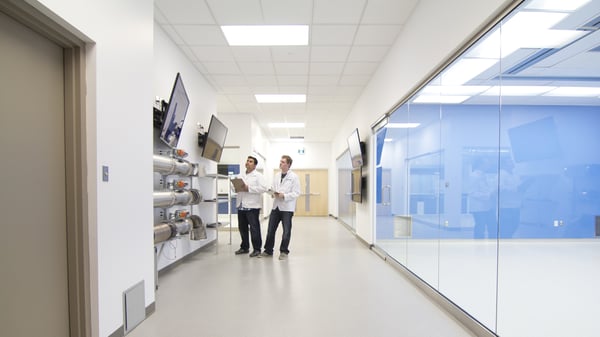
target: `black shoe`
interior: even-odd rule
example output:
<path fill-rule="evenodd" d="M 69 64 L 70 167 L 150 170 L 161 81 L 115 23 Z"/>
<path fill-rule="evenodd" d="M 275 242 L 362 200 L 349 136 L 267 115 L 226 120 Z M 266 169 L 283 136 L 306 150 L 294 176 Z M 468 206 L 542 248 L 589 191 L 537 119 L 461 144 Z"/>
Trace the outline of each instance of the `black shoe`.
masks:
<path fill-rule="evenodd" d="M 273 257 L 273 254 L 271 253 L 264 252 L 260 254 L 260 257 Z"/>
<path fill-rule="evenodd" d="M 239 250 L 235 251 L 235 255 L 246 254 L 250 251 L 248 249 L 244 249 L 240 248 Z"/>
<path fill-rule="evenodd" d="M 249 256 L 250 257 L 256 257 L 260 255 L 261 254 L 260 251 L 256 250 L 252 252 Z"/>

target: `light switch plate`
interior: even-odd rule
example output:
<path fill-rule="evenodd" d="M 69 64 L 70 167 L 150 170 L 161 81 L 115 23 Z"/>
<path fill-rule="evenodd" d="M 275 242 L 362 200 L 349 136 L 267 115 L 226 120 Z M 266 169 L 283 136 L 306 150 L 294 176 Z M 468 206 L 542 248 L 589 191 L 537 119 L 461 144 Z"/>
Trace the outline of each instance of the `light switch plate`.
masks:
<path fill-rule="evenodd" d="M 107 182 L 109 181 L 109 167 L 107 166 L 102 166 L 102 181 Z"/>

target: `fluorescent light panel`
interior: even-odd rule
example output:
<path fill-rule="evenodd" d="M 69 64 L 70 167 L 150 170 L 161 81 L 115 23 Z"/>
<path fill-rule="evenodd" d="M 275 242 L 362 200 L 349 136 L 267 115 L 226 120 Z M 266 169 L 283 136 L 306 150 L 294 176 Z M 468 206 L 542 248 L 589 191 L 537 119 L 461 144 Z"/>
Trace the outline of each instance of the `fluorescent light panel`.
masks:
<path fill-rule="evenodd" d="M 287 46 L 308 45 L 309 37 L 309 27 L 306 25 L 244 25 L 235 26 L 220 26 L 230 46 Z"/>
<path fill-rule="evenodd" d="M 273 138 L 275 139 L 271 139 L 271 141 L 276 142 L 293 143 L 300 143 L 304 142 L 304 139 L 296 138 Z"/>
<path fill-rule="evenodd" d="M 446 71 L 441 76 L 441 85 L 461 85 L 469 81 L 494 65 L 499 61 L 496 59 L 468 58 L 464 58 L 455 63 Z"/>
<path fill-rule="evenodd" d="M 540 95 L 549 91 L 556 88 L 553 86 L 505 86 L 495 86 L 484 92 L 480 95 L 487 96 L 535 96 Z"/>
<path fill-rule="evenodd" d="M 585 5 L 591 1 L 589 0 L 538 0 L 534 0 L 525 7 L 531 9 L 545 10 L 560 11 L 574 11 Z"/>
<path fill-rule="evenodd" d="M 306 103 L 306 94 L 256 94 L 255 96 L 257 103 Z"/>
<path fill-rule="evenodd" d="M 491 86 L 470 86 L 466 85 L 460 86 L 449 86 L 427 85 L 421 92 L 421 94 L 430 95 L 475 95 L 483 92 L 489 89 Z"/>
<path fill-rule="evenodd" d="M 270 128 L 304 128 L 306 124 L 302 123 L 269 123 L 268 126 Z"/>
<path fill-rule="evenodd" d="M 574 97 L 595 97 L 600 95 L 600 88 L 596 87 L 558 87 L 544 94 L 544 96 L 553 96 Z"/>

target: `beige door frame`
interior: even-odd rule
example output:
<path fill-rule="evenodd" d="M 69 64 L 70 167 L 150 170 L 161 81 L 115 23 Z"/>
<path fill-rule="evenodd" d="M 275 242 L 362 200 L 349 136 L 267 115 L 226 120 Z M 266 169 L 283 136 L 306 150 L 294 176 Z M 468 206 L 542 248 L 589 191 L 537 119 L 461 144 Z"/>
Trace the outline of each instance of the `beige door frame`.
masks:
<path fill-rule="evenodd" d="M 95 235 L 91 235 L 92 230 L 88 216 L 87 152 L 86 143 L 85 60 L 86 41 L 82 40 L 82 36 L 41 5 L 35 6 L 19 0 L 2 0 L 0 4 L 0 11 L 63 48 L 64 56 L 65 151 L 66 185 L 67 252 L 70 336 L 91 336 L 98 334 L 97 307 L 97 287 L 95 279 L 97 272 L 97 257 L 91 254 L 91 247 L 96 247 Z"/>

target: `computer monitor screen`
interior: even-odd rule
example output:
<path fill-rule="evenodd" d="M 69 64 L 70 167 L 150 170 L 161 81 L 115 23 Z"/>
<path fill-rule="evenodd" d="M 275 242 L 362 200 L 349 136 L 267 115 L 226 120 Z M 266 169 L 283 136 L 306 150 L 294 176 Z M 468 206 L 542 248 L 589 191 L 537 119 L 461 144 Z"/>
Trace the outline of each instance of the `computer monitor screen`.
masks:
<path fill-rule="evenodd" d="M 212 115 L 208 130 L 204 137 L 201 156 L 210 160 L 217 162 L 219 162 L 221 157 L 227 135 L 228 129 L 221 121 L 216 118 L 216 116 Z"/>
<path fill-rule="evenodd" d="M 358 129 L 356 128 L 350 135 L 347 140 L 348 144 L 348 149 L 351 159 L 352 163 L 352 167 L 355 168 L 362 167 L 363 163 L 363 150 L 362 152 L 363 147 L 360 140 Z"/>
<path fill-rule="evenodd" d="M 177 147 L 184 122 L 190 102 L 181 77 L 180 73 L 177 73 L 174 85 L 168 103 L 166 115 L 162 127 L 160 135 L 160 139 L 171 148 Z"/>

